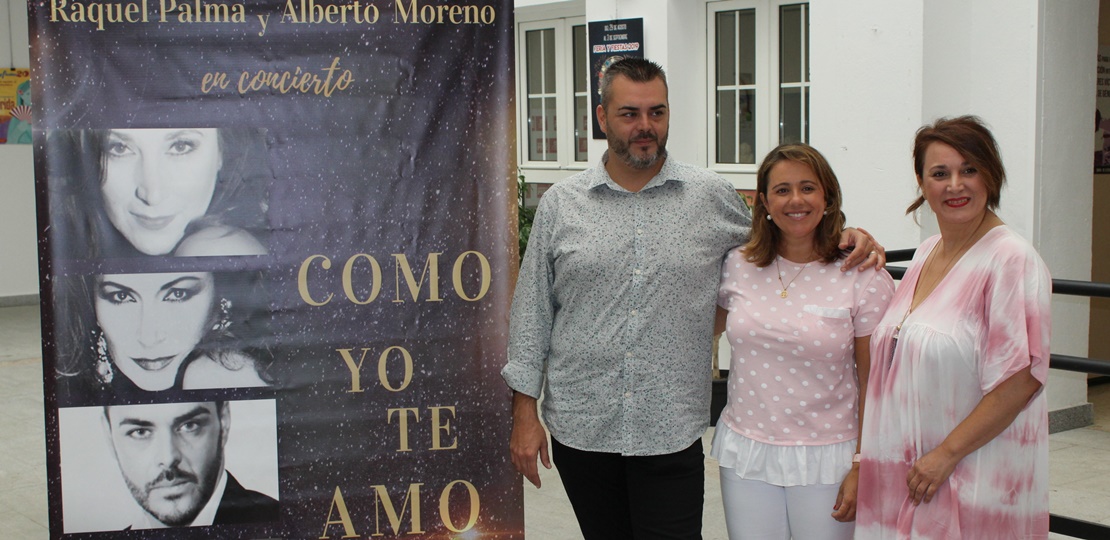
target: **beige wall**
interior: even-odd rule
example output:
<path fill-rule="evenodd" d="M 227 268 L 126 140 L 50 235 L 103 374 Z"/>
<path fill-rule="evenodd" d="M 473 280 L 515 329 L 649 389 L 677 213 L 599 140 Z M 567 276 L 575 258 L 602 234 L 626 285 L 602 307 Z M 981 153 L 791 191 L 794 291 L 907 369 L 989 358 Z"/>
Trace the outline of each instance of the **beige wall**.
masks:
<path fill-rule="evenodd" d="M 1092 263 L 1091 280 L 1097 282 L 1110 283 L 1110 174 L 1094 175 L 1093 189 L 1092 236 Z M 1110 360 L 1110 303 L 1110 299 L 1100 298 L 1093 298 L 1091 302 L 1089 352 L 1089 357 Z M 1099 19 L 1099 43 L 1103 46 L 1110 45 L 1110 0 L 1100 0 Z"/>

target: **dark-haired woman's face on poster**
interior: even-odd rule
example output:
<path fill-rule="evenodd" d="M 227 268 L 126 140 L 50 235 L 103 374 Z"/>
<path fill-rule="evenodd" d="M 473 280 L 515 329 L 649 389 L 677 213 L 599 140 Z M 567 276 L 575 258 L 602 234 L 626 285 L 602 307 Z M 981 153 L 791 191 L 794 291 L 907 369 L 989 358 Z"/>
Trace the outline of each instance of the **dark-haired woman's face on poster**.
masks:
<path fill-rule="evenodd" d="M 96 283 L 95 302 L 97 322 L 103 333 L 111 360 L 121 373 L 143 390 L 156 391 L 168 389 L 174 384 L 182 365 L 208 331 L 213 319 L 212 313 L 216 302 L 212 273 L 187 273 L 183 274 L 128 274 L 100 276 Z"/>

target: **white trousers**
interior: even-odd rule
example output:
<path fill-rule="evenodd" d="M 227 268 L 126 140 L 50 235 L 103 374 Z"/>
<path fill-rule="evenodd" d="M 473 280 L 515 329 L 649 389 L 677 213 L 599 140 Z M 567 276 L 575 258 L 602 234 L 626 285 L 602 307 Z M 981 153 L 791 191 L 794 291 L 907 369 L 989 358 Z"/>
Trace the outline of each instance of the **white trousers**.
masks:
<path fill-rule="evenodd" d="M 741 479 L 731 468 L 719 468 L 724 510 L 729 540 L 842 540 L 851 540 L 854 532 L 854 522 L 842 523 L 831 518 L 839 489 L 839 484 L 823 484 L 787 487 L 777 486 L 760 481 Z"/>

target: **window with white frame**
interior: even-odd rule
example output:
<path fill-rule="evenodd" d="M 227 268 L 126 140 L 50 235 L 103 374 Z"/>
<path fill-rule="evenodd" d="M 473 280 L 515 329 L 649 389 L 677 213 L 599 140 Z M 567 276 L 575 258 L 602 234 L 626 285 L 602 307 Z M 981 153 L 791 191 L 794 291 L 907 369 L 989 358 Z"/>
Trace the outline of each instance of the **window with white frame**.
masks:
<path fill-rule="evenodd" d="M 518 40 L 523 46 L 518 48 L 518 72 L 520 164 L 522 169 L 557 169 L 569 167 L 584 168 L 588 160 L 587 149 L 590 136 L 590 116 L 588 52 L 586 25 L 582 18 L 522 22 L 518 26 Z"/>
<path fill-rule="evenodd" d="M 809 25 L 808 4 L 787 0 L 730 0 L 707 3 L 708 51 L 708 82 L 710 166 L 721 172 L 754 172 L 761 157 L 778 143 L 809 141 L 809 72 L 808 49 Z"/>

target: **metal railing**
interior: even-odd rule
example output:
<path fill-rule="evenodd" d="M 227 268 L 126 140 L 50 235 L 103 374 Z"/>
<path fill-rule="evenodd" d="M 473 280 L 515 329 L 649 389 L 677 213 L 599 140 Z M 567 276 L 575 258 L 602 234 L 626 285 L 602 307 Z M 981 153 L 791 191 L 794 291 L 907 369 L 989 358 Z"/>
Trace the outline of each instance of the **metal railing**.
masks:
<path fill-rule="evenodd" d="M 1050 532 L 1066 536 L 1088 540 L 1101 540 L 1110 538 L 1110 526 L 1100 524 L 1069 517 L 1049 514 L 1049 528 Z M 1110 361 L 1057 354 L 1051 354 L 1050 368 L 1069 371 L 1110 376 Z M 1110 283 L 1103 283 L 1058 279 L 1052 279 L 1052 293 L 1065 295 L 1110 298 Z M 916 249 L 900 249 L 887 252 L 887 262 L 901 262 L 911 260 Z M 887 267 L 888 272 L 896 279 L 900 279 L 905 275 L 906 267 Z"/>

